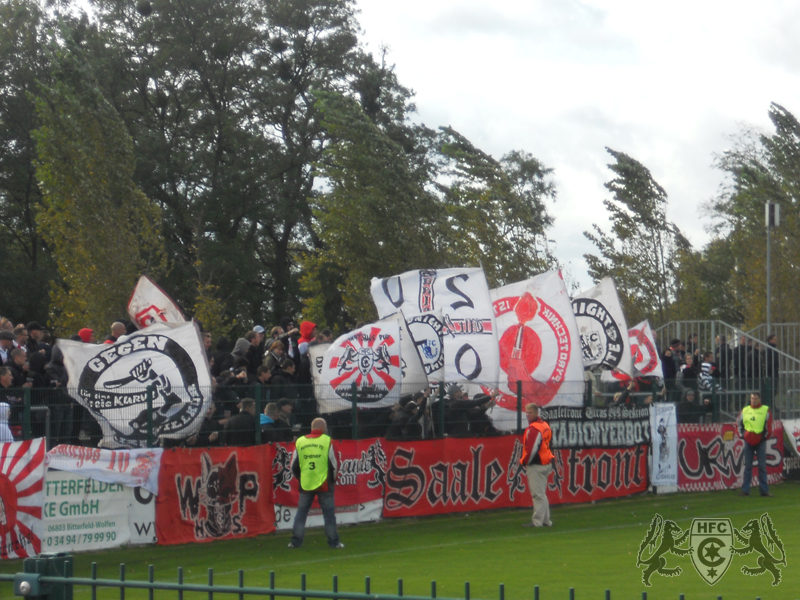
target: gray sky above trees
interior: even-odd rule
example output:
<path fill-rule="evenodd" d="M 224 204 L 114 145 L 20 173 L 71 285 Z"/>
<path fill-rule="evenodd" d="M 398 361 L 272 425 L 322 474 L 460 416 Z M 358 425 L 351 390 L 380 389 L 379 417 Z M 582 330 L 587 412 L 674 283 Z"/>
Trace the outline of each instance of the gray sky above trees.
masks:
<path fill-rule="evenodd" d="M 512 149 L 524 149 L 554 169 L 559 200 L 549 208 L 556 220 L 549 237 L 556 242 L 556 255 L 583 289 L 591 285 L 583 255 L 597 250 L 581 233 L 597 223 L 608 230 L 602 200 L 611 196 L 602 185 L 611 178 L 605 146 L 627 154 L 644 164 L 669 195 L 668 218 L 679 226 L 697 249 L 706 243 L 709 220 L 700 206 L 716 193 L 724 174 L 712 168 L 713 155 L 726 149 L 742 123 L 769 130 L 768 109 L 772 100 L 800 114 L 800 4 L 775 0 L 755 4 L 709 0 L 656 3 L 631 0 L 477 0 L 358 0 L 364 39 L 374 53 L 385 44 L 401 83 L 415 89 L 419 120 L 430 126 L 452 125 L 481 148 L 498 158 Z"/>

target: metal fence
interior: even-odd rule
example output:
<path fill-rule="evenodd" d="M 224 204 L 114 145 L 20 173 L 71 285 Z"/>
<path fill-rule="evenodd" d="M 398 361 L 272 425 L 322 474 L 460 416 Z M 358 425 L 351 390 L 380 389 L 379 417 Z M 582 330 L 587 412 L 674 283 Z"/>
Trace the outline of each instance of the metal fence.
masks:
<path fill-rule="evenodd" d="M 126 579 L 125 563 L 119 564 L 119 579 L 101 579 L 97 577 L 97 563 L 92 563 L 90 577 L 73 577 L 72 557 L 64 554 L 44 555 L 23 560 L 23 573 L 12 574 L 0 574 L 0 581 L 13 582 L 15 595 L 31 599 L 72 600 L 74 586 L 89 587 L 92 600 L 97 600 L 100 591 L 107 589 L 117 591 L 118 600 L 126 600 L 126 590 L 146 590 L 148 599 L 154 600 L 155 591 L 174 592 L 178 600 L 183 600 L 185 593 L 206 593 L 209 600 L 213 600 L 215 595 L 233 595 L 243 600 L 245 596 L 268 596 L 273 600 L 277 597 L 288 598 L 313 598 L 334 600 L 472 600 L 469 581 L 464 583 L 464 597 L 450 598 L 437 596 L 437 581 L 431 581 L 430 596 L 405 595 L 403 579 L 397 579 L 397 594 L 372 593 L 370 577 L 365 577 L 364 592 L 344 591 L 339 590 L 338 576 L 333 575 L 331 591 L 307 589 L 305 574 L 301 574 L 300 588 L 278 588 L 275 584 L 275 571 L 269 573 L 269 587 L 245 586 L 245 571 L 238 570 L 238 585 L 220 585 L 214 583 L 214 570 L 208 568 L 208 584 L 190 584 L 184 582 L 184 571 L 182 567 L 177 568 L 177 582 L 159 582 L 155 580 L 155 568 L 149 564 L 147 581 Z M 575 588 L 568 588 L 567 594 L 548 597 L 576 599 Z M 539 586 L 534 586 L 531 596 L 534 600 L 543 600 Z M 500 583 L 498 593 L 499 600 L 505 600 L 505 585 Z M 612 596 L 611 590 L 605 589 L 602 599 L 611 600 Z M 641 593 L 641 600 L 648 600 L 647 591 Z M 686 600 L 684 594 L 678 594 L 678 600 Z M 718 600 L 722 600 L 723 596 L 717 595 Z"/>

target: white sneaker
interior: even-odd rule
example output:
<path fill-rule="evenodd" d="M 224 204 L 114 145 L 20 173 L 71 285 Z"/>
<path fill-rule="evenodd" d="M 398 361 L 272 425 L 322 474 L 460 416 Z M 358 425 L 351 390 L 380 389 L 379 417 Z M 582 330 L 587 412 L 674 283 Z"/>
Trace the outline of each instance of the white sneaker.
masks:
<path fill-rule="evenodd" d="M 333 546 L 330 546 L 330 548 L 335 549 L 341 549 L 345 548 L 345 545 L 341 542 Z"/>

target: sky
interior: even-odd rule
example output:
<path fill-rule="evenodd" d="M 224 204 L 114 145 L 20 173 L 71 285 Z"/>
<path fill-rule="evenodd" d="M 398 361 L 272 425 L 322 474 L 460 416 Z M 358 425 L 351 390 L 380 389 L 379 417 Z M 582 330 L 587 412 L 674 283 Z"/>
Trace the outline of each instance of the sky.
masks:
<path fill-rule="evenodd" d="M 800 116 L 800 3 L 770 0 L 754 3 L 709 0 L 654 2 L 623 0 L 404 0 L 357 0 L 364 41 L 373 53 L 386 46 L 400 82 L 414 91 L 418 113 L 413 119 L 430 127 L 450 125 L 497 159 L 511 150 L 526 150 L 553 170 L 558 199 L 548 207 L 556 222 L 548 232 L 557 256 L 581 290 L 592 286 L 583 255 L 597 250 L 581 233 L 596 224 L 608 231 L 609 225 L 602 200 L 611 198 L 603 184 L 611 178 L 609 148 L 623 152 L 645 165 L 669 196 L 668 216 L 699 250 L 708 242 L 711 220 L 704 206 L 725 182 L 724 174 L 714 167 L 714 157 L 732 145 L 731 139 L 743 125 L 770 133 L 769 106 L 774 101 Z"/>

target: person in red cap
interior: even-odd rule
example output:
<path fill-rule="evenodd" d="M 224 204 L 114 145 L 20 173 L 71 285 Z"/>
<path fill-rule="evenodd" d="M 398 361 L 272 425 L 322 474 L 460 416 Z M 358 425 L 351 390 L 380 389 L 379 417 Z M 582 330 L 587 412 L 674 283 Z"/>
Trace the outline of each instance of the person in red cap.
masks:
<path fill-rule="evenodd" d="M 96 343 L 96 338 L 95 338 L 93 330 L 89 328 L 82 328 L 78 333 L 78 335 L 84 343 Z"/>

